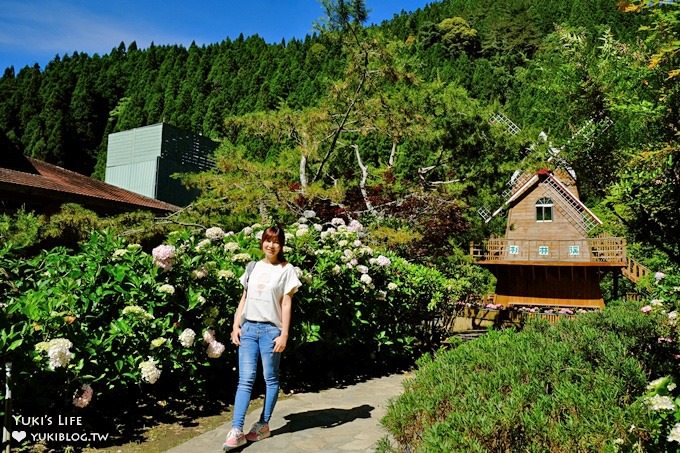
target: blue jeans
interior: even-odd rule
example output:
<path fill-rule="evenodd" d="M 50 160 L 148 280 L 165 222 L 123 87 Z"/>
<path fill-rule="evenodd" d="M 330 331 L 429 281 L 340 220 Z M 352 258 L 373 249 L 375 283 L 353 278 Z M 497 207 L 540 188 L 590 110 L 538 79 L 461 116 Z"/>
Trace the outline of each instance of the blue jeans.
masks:
<path fill-rule="evenodd" d="M 281 353 L 273 353 L 274 341 L 281 333 L 278 327 L 270 323 L 245 321 L 241 327 L 240 344 L 238 351 L 239 369 L 239 378 L 234 405 L 232 427 L 243 430 L 246 414 L 250 401 L 253 385 L 256 377 L 258 358 L 262 360 L 264 377 L 266 386 L 265 399 L 262 412 L 259 421 L 268 423 L 270 419 L 278 397 L 279 387 L 279 379 L 278 375 Z"/>

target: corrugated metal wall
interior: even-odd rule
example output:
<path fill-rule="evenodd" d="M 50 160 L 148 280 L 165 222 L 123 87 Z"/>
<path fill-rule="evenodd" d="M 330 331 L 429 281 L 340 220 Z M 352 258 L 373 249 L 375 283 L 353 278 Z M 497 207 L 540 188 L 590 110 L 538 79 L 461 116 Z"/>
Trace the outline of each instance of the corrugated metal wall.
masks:
<path fill-rule="evenodd" d="M 186 173 L 206 171 L 214 167 L 213 153 L 218 144 L 205 137 L 182 130 L 167 124 L 160 123 L 127 131 L 110 134 L 108 143 L 106 173 L 106 182 L 140 194 L 180 206 L 185 206 L 195 199 L 198 193 L 184 188 L 179 181 L 170 177 L 173 173 Z"/>

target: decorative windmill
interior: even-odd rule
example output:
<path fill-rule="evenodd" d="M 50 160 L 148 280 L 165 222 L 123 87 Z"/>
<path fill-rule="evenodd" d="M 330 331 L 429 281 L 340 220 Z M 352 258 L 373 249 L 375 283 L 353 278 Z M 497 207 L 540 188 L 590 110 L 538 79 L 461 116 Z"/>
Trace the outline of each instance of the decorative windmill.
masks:
<path fill-rule="evenodd" d="M 618 270 L 625 265 L 625 240 L 621 238 L 589 238 L 589 233 L 603 222 L 579 199 L 575 173 L 569 164 L 560 154 L 563 148 L 549 146 L 545 159 L 553 168 L 532 172 L 521 169 L 515 171 L 502 194 L 504 201 L 494 212 L 483 207 L 477 211 L 487 223 L 502 212 L 508 210 L 505 238 L 491 238 L 480 246 L 471 243 L 471 253 L 478 264 L 488 267 L 497 279 L 496 302 L 505 306 L 518 305 L 602 308 L 604 303 L 598 283 L 604 270 Z M 597 121 L 591 120 L 574 134 L 567 145 L 591 142 L 612 124 L 609 118 Z M 489 122 L 506 128 L 513 136 L 521 130 L 502 114 L 494 114 Z M 539 148 L 532 144 L 522 162 Z M 547 143 L 547 135 L 542 132 L 538 138 Z"/>
<path fill-rule="evenodd" d="M 607 130 L 613 123 L 608 116 L 598 120 L 591 118 L 573 135 L 564 147 L 548 146 L 546 161 L 552 164 L 554 173 L 566 172 L 572 180 L 565 188 L 564 183 L 560 185 L 554 177 L 549 182 L 554 190 L 562 196 L 557 198 L 556 208 L 561 214 L 570 217 L 586 235 L 601 223 L 589 210 L 583 208 L 579 203 L 575 203 L 573 199 L 565 190 L 571 190 L 576 191 L 576 173 L 566 159 L 560 156 L 564 148 L 574 144 L 592 147 L 596 138 Z M 480 216 L 487 223 L 505 210 L 508 204 L 512 202 L 514 193 L 525 184 L 532 180 L 535 174 L 518 168 L 512 175 L 500 195 L 504 201 L 498 208 L 493 211 L 486 207 L 481 207 L 477 211 Z M 508 133 L 515 135 L 522 131 L 517 125 L 501 113 L 495 113 L 488 120 L 490 124 L 504 127 Z M 535 153 L 536 145 L 531 145 L 525 152 L 520 165 L 530 156 Z M 537 138 L 541 142 L 547 142 L 547 134 L 542 131 Z"/>

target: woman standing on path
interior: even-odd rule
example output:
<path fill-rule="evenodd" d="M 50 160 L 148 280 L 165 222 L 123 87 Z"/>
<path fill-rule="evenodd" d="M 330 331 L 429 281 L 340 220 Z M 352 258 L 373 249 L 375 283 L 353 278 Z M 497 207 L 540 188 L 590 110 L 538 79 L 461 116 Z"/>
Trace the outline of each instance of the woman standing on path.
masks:
<path fill-rule="evenodd" d="M 290 325 L 293 295 L 301 285 L 294 266 L 287 262 L 284 257 L 285 234 L 282 228 L 273 225 L 263 232 L 260 244 L 265 257 L 244 273 L 240 279 L 244 289 L 239 305 L 235 314 L 231 340 L 234 345 L 238 346 L 239 378 L 234 405 L 232 426 L 223 445 L 224 451 L 244 445 L 248 441 L 258 441 L 270 436 L 270 432 L 268 424 L 278 397 L 279 385 L 278 373 L 281 354 L 286 347 Z M 259 421 L 255 423 L 248 433 L 244 434 L 243 429 L 258 365 L 258 358 L 262 360 L 264 378 L 266 386 L 265 399 Z"/>

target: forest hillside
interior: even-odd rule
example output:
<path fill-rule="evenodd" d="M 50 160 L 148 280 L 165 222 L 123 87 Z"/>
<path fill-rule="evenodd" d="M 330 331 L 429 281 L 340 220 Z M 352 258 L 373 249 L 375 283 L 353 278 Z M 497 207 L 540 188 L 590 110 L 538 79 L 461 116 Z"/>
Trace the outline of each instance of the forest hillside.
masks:
<path fill-rule="evenodd" d="M 544 166 L 549 147 L 556 147 L 577 173 L 582 197 L 615 233 L 647 248 L 661 251 L 672 262 L 680 262 L 680 173 L 677 147 L 680 94 L 678 2 L 515 0 L 500 3 L 487 0 L 443 0 L 411 14 L 402 13 L 378 26 L 365 28 L 366 10 L 341 11 L 313 36 L 270 45 L 258 36 L 242 36 L 206 46 L 156 46 L 140 50 L 134 42 L 121 44 L 104 55 L 77 53 L 54 58 L 46 67 L 6 68 L 0 82 L 0 135 L 24 154 L 102 179 L 108 134 L 163 121 L 222 141 L 216 172 L 189 177 L 186 182 L 202 189 L 196 212 L 205 218 L 232 224 L 256 219 L 297 215 L 305 209 L 351 212 L 383 220 L 385 242 L 411 248 L 416 257 L 449 253 L 451 237 L 461 249 L 470 240 L 500 229 L 502 220 L 485 226 L 477 214 L 479 207 L 496 206 L 503 187 L 515 168 Z M 488 121 L 499 112 L 519 127 L 516 135 Z"/>

